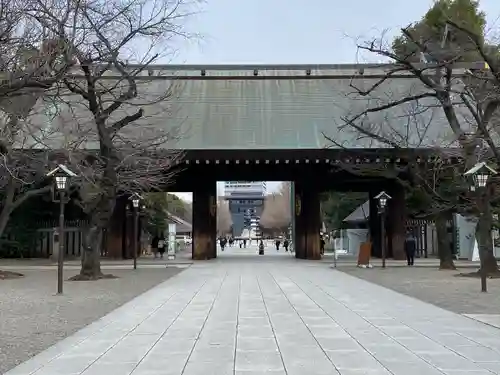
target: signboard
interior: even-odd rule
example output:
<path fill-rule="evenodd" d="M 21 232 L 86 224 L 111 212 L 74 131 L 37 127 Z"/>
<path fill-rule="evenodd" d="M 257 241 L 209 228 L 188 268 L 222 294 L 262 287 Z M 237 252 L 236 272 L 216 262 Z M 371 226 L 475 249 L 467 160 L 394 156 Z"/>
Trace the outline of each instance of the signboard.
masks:
<path fill-rule="evenodd" d="M 300 204 L 302 203 L 301 200 L 300 196 L 298 194 L 296 195 L 295 196 L 295 212 L 296 216 L 300 216 L 301 212 L 302 205 Z"/>
<path fill-rule="evenodd" d="M 367 267 L 371 268 L 370 265 L 371 246 L 371 242 L 364 242 L 359 246 L 358 261 L 358 267 L 362 267 L 366 268 Z"/>
<path fill-rule="evenodd" d="M 215 217 L 217 212 L 217 205 L 216 198 L 214 196 L 210 196 L 210 215 L 213 217 Z"/>
<path fill-rule="evenodd" d="M 176 251 L 176 224 L 171 222 L 168 226 L 168 259 L 171 260 L 175 259 Z"/>

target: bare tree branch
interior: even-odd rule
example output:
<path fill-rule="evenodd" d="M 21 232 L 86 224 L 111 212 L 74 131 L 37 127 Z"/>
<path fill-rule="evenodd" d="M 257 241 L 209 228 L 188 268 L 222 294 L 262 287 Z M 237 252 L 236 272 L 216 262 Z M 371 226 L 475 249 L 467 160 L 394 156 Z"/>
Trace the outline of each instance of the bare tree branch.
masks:
<path fill-rule="evenodd" d="M 229 202 L 220 198 L 217 203 L 217 214 L 216 218 L 217 220 L 217 231 L 219 235 L 223 236 L 229 233 L 233 224 L 233 223 L 229 207 Z"/>
<path fill-rule="evenodd" d="M 358 98 L 366 100 L 366 107 L 344 117 L 342 127 L 350 129 L 362 137 L 371 139 L 402 154 L 407 148 L 416 147 L 406 140 L 418 138 L 424 140 L 417 130 L 420 126 L 409 126 L 422 121 L 416 114 L 431 110 L 439 116 L 425 125 L 425 129 L 433 129 L 435 145 L 422 141 L 422 147 L 430 148 L 435 156 L 433 163 L 408 164 L 403 170 L 393 169 L 393 177 L 403 184 L 411 194 L 419 196 L 423 208 L 419 215 L 437 216 L 454 212 L 478 215 L 478 203 L 469 190 L 470 184 L 462 174 L 480 160 L 488 160 L 500 165 L 498 122 L 500 103 L 499 59 L 486 50 L 483 38 L 453 21 L 448 21 L 448 26 L 461 43 L 446 49 L 446 39 L 439 35 L 423 40 L 419 34 L 424 28 L 416 25 L 401 30 L 402 36 L 398 41 L 411 46 L 412 54 L 403 54 L 386 47 L 382 40 L 374 40 L 359 46 L 360 49 L 392 60 L 395 64 L 378 81 L 369 84 L 369 90 L 355 89 Z M 383 167 L 341 162 L 337 167 L 355 174 L 388 176 Z M 498 272 L 497 266 L 488 244 L 492 240 L 484 233 L 490 233 L 483 227 L 484 244 L 480 263 L 491 272 Z M 378 98 L 390 96 L 390 81 L 408 82 L 407 92 L 400 90 L 394 93 L 395 98 L 383 101 Z M 466 70 L 455 65 L 464 60 L 464 56 L 481 56 L 488 65 L 474 63 Z M 383 115 L 389 110 L 404 112 L 405 105 L 413 105 L 412 111 L 400 117 Z M 449 164 L 447 156 L 450 146 L 459 152 L 460 161 Z M 440 137 L 439 127 L 446 124 L 455 139 L 447 140 Z M 383 114 L 378 128 L 372 124 L 370 114 Z M 414 58 L 420 55 L 431 59 L 422 64 Z M 482 220 L 484 226 L 491 225 L 491 218 Z M 420 85 L 421 89 L 415 93 L 412 85 Z M 339 147 L 332 138 L 325 135 L 332 143 Z M 488 259 L 487 264 L 482 261 Z M 360 81 L 365 82 L 365 77 Z"/>
<path fill-rule="evenodd" d="M 265 228 L 280 231 L 286 231 L 291 222 L 291 214 L 290 183 L 283 183 L 278 193 L 272 194 L 265 197 L 263 211 L 260 220 L 260 225 Z"/>
<path fill-rule="evenodd" d="M 176 99 L 178 84 L 173 81 L 148 80 L 143 73 L 149 66 L 160 58 L 171 53 L 171 41 L 176 37 L 184 38 L 190 36 L 185 30 L 184 20 L 192 14 L 193 6 L 197 0 L 156 0 L 152 2 L 143 0 L 117 0 L 109 1 L 97 0 L 69 2 L 65 0 L 30 0 L 31 6 L 27 14 L 58 40 L 62 40 L 79 62 L 46 95 L 57 105 L 59 112 L 57 123 L 61 142 L 72 147 L 58 147 L 67 149 L 66 160 L 80 177 L 80 204 L 90 217 L 88 230 L 84 238 L 81 274 L 76 278 L 93 279 L 102 278 L 99 261 L 102 232 L 110 222 L 118 196 L 135 192 L 162 191 L 172 182 L 175 173 L 173 168 L 184 154 L 165 146 L 177 136 L 169 126 L 148 126 L 147 121 L 154 116 L 159 117 L 163 108 L 163 124 L 167 123 L 171 114 L 167 110 L 169 102 Z"/>

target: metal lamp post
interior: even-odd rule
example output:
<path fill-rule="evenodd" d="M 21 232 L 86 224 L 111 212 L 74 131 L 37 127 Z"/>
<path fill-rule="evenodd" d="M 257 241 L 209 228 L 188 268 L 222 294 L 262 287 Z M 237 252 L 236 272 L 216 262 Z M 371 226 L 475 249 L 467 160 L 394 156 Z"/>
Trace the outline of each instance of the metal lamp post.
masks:
<path fill-rule="evenodd" d="M 472 190 L 476 190 L 479 198 L 480 215 L 488 214 L 490 210 L 487 191 L 486 187 L 490 176 L 497 174 L 495 170 L 489 166 L 485 162 L 481 162 L 476 164 L 476 165 L 464 173 L 465 177 L 471 176 L 473 181 Z M 483 267 L 481 256 L 480 257 L 481 263 L 480 267 L 481 287 L 481 292 L 487 292 L 487 276 L 486 272 L 485 267 Z"/>
<path fill-rule="evenodd" d="M 48 173 L 47 176 L 53 178 L 54 182 L 53 197 L 53 201 L 59 203 L 59 218 L 58 241 L 58 259 L 57 290 L 57 294 L 63 294 L 63 276 L 64 254 L 64 211 L 65 205 L 68 201 L 67 190 L 70 185 L 70 179 L 77 176 L 75 173 L 68 169 L 65 165 L 59 164 L 56 168 Z"/>
<path fill-rule="evenodd" d="M 391 198 L 388 194 L 382 191 L 374 198 L 378 200 L 379 212 L 381 219 L 381 242 L 382 268 L 386 268 L 386 241 L 385 236 L 386 238 L 385 227 L 385 217 L 386 209 L 388 202 Z"/>
<path fill-rule="evenodd" d="M 134 270 L 137 269 L 137 263 L 138 241 L 138 214 L 140 203 L 142 198 L 139 194 L 135 193 L 128 198 L 131 203 L 133 216 L 133 266 Z"/>

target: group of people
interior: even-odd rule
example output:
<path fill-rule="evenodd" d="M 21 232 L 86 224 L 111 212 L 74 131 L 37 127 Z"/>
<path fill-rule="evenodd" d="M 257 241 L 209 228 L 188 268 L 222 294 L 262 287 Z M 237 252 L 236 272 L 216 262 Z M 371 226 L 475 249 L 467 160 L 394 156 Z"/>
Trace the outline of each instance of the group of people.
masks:
<path fill-rule="evenodd" d="M 229 237 L 221 236 L 218 240 L 221 250 L 223 252 L 228 244 L 231 248 L 236 241 L 233 237 Z M 285 249 L 285 252 L 288 252 L 290 247 L 290 242 L 286 237 L 285 239 L 277 238 L 275 241 L 276 251 L 279 251 L 281 246 Z M 325 239 L 320 235 L 320 251 L 323 256 L 325 249 Z M 239 239 L 239 248 L 246 248 L 247 243 L 247 239 Z M 258 244 L 259 246 L 259 251 L 264 251 L 264 245 L 263 240 L 259 240 Z"/>
<path fill-rule="evenodd" d="M 233 237 L 229 237 L 221 236 L 218 240 L 220 247 L 223 252 L 225 248 L 228 244 L 230 247 L 234 247 L 233 246 L 237 240 L 236 241 Z M 240 239 L 238 240 L 239 244 L 239 248 L 246 248 L 247 244 L 247 239 Z"/>
<path fill-rule="evenodd" d="M 405 253 L 407 260 L 408 266 L 413 266 L 416 250 L 416 240 L 411 231 L 408 231 L 404 244 Z M 153 237 L 151 244 L 151 249 L 156 259 L 159 256 L 162 260 L 167 247 L 167 243 L 163 235 L 160 234 Z M 231 248 L 234 244 L 235 240 L 232 236 L 228 238 L 224 237 L 219 237 L 219 243 L 222 251 L 223 251 L 228 243 Z M 284 240 L 278 239 L 275 240 L 276 251 L 279 251 L 281 246 L 288 252 L 290 244 L 289 240 L 285 238 Z M 325 248 L 325 241 L 322 235 L 320 238 L 320 250 L 321 254 L 324 254 Z M 259 253 L 264 254 L 264 244 L 262 238 L 259 242 Z M 240 248 L 245 247 L 246 249 L 247 239 L 240 239 L 239 244 Z"/>
<path fill-rule="evenodd" d="M 229 237 L 229 238 L 222 236 L 218 239 L 222 252 L 225 248 L 228 243 L 230 247 L 232 247 L 235 241 L 233 237 Z"/>
<path fill-rule="evenodd" d="M 284 239 L 283 244 L 282 244 L 284 249 L 287 253 L 289 250 L 289 243 L 288 239 Z M 279 251 L 281 244 L 281 240 L 277 238 L 275 242 L 276 250 Z"/>
<path fill-rule="evenodd" d="M 162 260 L 167 246 L 164 236 L 161 234 L 154 236 L 151 242 L 151 249 L 153 253 L 155 258 L 157 258 L 158 254 Z"/>
<path fill-rule="evenodd" d="M 228 244 L 231 248 L 236 241 L 233 237 L 226 237 L 222 236 L 217 239 L 222 252 L 223 252 Z M 276 250 L 279 251 L 281 245 L 287 253 L 289 250 L 290 243 L 288 239 L 284 239 L 283 244 L 280 239 L 275 240 Z M 239 239 L 239 248 L 246 248 L 247 245 L 247 239 Z M 264 253 L 264 243 L 262 239 L 258 241 L 259 253 Z"/>

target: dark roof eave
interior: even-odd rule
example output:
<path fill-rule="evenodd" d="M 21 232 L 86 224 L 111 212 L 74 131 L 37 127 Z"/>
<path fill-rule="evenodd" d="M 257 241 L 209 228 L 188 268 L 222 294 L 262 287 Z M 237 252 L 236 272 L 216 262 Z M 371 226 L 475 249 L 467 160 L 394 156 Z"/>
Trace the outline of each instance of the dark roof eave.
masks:
<path fill-rule="evenodd" d="M 349 63 L 345 64 L 156 64 L 148 65 L 145 69 L 173 71 L 187 71 L 200 70 L 227 71 L 256 70 L 305 70 L 309 69 L 314 70 L 347 70 L 377 68 L 375 69 L 396 67 L 400 65 L 392 63 L 362 63 L 356 64 Z M 477 62 L 459 62 L 452 65 L 456 68 L 469 69 L 483 69 L 485 66 L 484 62 L 479 61 Z M 418 63 L 413 65 L 418 68 L 432 67 L 432 64 Z M 138 64 L 129 64 L 126 68 L 144 68 L 144 65 Z"/>

